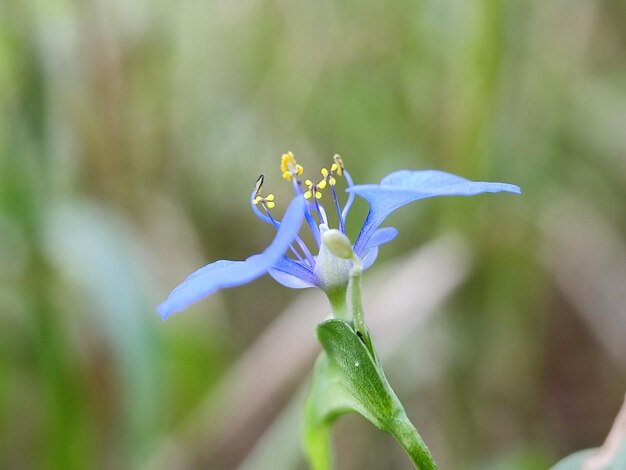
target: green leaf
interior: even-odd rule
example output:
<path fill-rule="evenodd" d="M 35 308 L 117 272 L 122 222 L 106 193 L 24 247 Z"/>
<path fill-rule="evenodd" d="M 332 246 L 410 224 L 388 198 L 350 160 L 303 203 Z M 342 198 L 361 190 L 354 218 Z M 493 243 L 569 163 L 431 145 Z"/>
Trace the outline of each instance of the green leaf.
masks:
<path fill-rule="evenodd" d="M 332 459 L 330 449 L 330 429 L 337 416 L 351 412 L 359 413 L 380 429 L 395 437 L 405 449 L 418 469 L 436 469 L 435 464 L 426 446 L 409 420 L 400 402 L 387 381 L 373 346 L 369 341 L 367 346 L 349 323 L 340 320 L 332 319 L 324 322 L 317 327 L 318 338 L 324 349 L 316 364 L 305 413 L 305 441 L 310 462 L 314 470 L 326 470 L 332 467 Z"/>
<path fill-rule="evenodd" d="M 402 412 L 402 406 L 389 385 L 376 358 L 372 356 L 361 339 L 355 333 L 351 326 L 341 320 L 328 320 L 318 326 L 317 331 L 318 338 L 329 357 L 342 384 L 353 399 L 351 403 L 353 409 L 364 416 L 379 428 L 385 430 L 390 419 L 398 413 Z"/>

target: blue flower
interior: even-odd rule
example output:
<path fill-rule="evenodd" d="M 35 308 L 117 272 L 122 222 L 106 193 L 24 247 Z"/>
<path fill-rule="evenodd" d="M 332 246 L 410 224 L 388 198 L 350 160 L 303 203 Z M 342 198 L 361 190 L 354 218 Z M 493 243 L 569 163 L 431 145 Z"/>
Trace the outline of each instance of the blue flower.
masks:
<path fill-rule="evenodd" d="M 494 182 L 474 182 L 452 174 L 435 170 L 412 171 L 403 170 L 392 173 L 383 178 L 379 184 L 354 185 L 351 176 L 345 169 L 340 157 L 336 155 L 330 170 L 322 169 L 320 182 L 300 181 L 303 169 L 296 161 L 292 153 L 288 152 L 282 156 L 281 168 L 284 178 L 292 182 L 296 195 L 290 204 L 282 220 L 275 219 L 271 211 L 275 206 L 273 194 L 261 196 L 263 177 L 259 178 L 250 198 L 251 207 L 259 218 L 277 229 L 276 237 L 266 250 L 243 261 L 220 260 L 203 267 L 186 278 L 157 309 L 163 319 L 179 311 L 221 289 L 245 284 L 268 273 L 278 282 L 290 288 L 318 287 L 328 293 L 347 287 L 351 261 L 333 256 L 323 242 L 323 233 L 328 230 L 328 216 L 320 201 L 324 190 L 330 188 L 340 231 L 345 234 L 345 222 L 355 195 L 363 197 L 369 204 L 369 212 L 353 247 L 353 253 L 362 260 L 364 270 L 375 261 L 380 246 L 396 238 L 398 231 L 393 227 L 379 227 L 393 211 L 413 201 L 438 196 L 469 196 L 483 193 L 508 192 L 521 194 L 519 186 Z M 304 219 L 308 223 L 317 247 L 317 255 L 313 255 L 298 234 Z M 338 176 L 346 179 L 348 198 L 342 210 L 335 188 Z"/>

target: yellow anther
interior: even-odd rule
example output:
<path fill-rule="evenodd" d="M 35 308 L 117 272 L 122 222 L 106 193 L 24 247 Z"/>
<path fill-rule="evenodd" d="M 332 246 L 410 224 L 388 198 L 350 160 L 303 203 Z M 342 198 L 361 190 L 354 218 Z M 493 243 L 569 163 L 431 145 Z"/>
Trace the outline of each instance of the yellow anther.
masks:
<path fill-rule="evenodd" d="M 332 168 L 337 166 L 334 163 L 332 167 L 331 165 L 331 171 L 329 172 L 326 168 L 322 168 L 321 173 L 323 177 L 322 181 L 324 185 L 322 189 L 325 187 L 327 182 L 332 186 L 336 185 L 336 180 L 332 175 L 332 173 L 337 170 Z M 321 188 L 321 184 L 320 182 L 320 186 Z"/>
<path fill-rule="evenodd" d="M 334 162 L 335 162 L 331 168 L 331 172 L 336 172 L 337 176 L 342 176 L 343 172 L 344 166 L 342 159 L 337 153 L 333 157 Z"/>
<path fill-rule="evenodd" d="M 294 154 L 290 151 L 282 155 L 281 160 L 281 171 L 285 172 L 288 171 L 289 167 L 289 163 L 294 163 L 295 165 L 295 158 Z"/>
<path fill-rule="evenodd" d="M 319 186 L 314 183 L 310 180 L 305 180 L 305 184 L 309 189 L 304 193 L 304 197 L 307 199 L 311 199 L 314 195 L 316 199 L 321 199 L 322 195 L 321 191 L 319 191 Z"/>
<path fill-rule="evenodd" d="M 275 201 L 274 203 L 275 197 L 275 195 L 273 194 L 268 194 L 264 199 L 264 203 L 267 208 L 271 209 L 275 207 Z"/>
<path fill-rule="evenodd" d="M 258 195 L 254 198 L 253 202 L 256 206 L 260 203 L 263 207 L 270 209 L 274 208 L 275 204 L 274 200 L 275 198 L 274 194 L 269 194 L 268 196 L 264 197 Z"/>
<path fill-rule="evenodd" d="M 303 167 L 298 164 L 293 153 L 290 151 L 282 155 L 281 160 L 281 169 L 283 178 L 290 180 L 296 176 L 300 176 L 303 172 Z"/>

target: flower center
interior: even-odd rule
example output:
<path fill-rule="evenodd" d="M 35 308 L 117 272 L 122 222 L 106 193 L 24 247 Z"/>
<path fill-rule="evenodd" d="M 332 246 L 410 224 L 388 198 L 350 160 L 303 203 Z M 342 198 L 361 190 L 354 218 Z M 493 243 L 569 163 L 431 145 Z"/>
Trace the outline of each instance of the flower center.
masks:
<path fill-rule="evenodd" d="M 324 191 L 330 188 L 332 195 L 334 207 L 337 213 L 339 227 L 339 231 L 345 235 L 345 220 L 353 200 L 354 196 L 351 192 L 343 209 L 339 201 L 335 187 L 338 177 L 344 177 L 348 186 L 352 186 L 352 179 L 344 167 L 343 161 L 339 155 L 334 155 L 333 162 L 329 168 L 320 169 L 321 178 L 317 181 L 306 178 L 303 183 L 300 179 L 305 170 L 296 160 L 292 151 L 282 154 L 280 166 L 282 177 L 292 182 L 296 195 L 302 195 L 307 201 L 307 208 L 305 214 L 305 218 L 315 240 L 319 254 L 316 259 L 301 238 L 297 237 L 290 250 L 299 262 L 308 264 L 308 268 L 317 274 L 319 270 L 317 266 L 323 256 L 335 257 L 330 253 L 326 253 L 322 240 L 320 226 L 328 227 L 328 219 L 326 211 L 321 203 Z M 264 221 L 272 225 L 278 230 L 281 222 L 273 216 L 271 211 L 275 206 L 275 194 L 262 195 L 262 189 L 264 177 L 260 176 L 256 183 L 251 198 L 251 203 L 254 213 Z M 324 273 L 320 272 L 320 282 L 330 285 L 343 284 L 347 281 L 343 273 L 346 269 L 344 265 L 349 266 L 349 262 L 337 259 L 337 267 L 324 268 Z M 330 266 L 330 262 L 322 263 Z"/>

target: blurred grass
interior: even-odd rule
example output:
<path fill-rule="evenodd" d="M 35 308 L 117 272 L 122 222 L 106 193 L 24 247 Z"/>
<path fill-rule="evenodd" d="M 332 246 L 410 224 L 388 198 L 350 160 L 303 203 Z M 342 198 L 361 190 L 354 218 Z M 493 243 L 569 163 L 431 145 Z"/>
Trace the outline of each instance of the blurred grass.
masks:
<path fill-rule="evenodd" d="M 445 231 L 460 232 L 474 249 L 475 270 L 441 314 L 451 339 L 444 375 L 427 389 L 405 397 L 411 415 L 432 418 L 424 436 L 445 468 L 543 468 L 574 449 L 599 445 L 618 407 L 626 384 L 626 357 L 611 355 L 610 341 L 589 327 L 607 312 L 620 312 L 615 321 L 624 333 L 623 278 L 609 278 L 583 264 L 576 269 L 602 281 L 606 294 L 593 296 L 594 284 L 566 284 L 600 302 L 582 306 L 555 277 L 563 261 L 554 248 L 569 245 L 568 229 L 556 240 L 541 222 L 561 201 L 578 201 L 604 223 L 620 248 L 608 257 L 624 268 L 626 177 L 626 8 L 620 0 L 477 1 L 300 2 L 268 1 L 216 2 L 11 0 L 0 3 L 0 468 L 123 468 L 140 466 L 182 421 L 279 311 L 297 294 L 266 280 L 221 294 L 162 324 L 152 309 L 189 272 L 211 259 L 244 257 L 263 248 L 273 232 L 250 216 L 246 198 L 258 174 L 266 173 L 266 187 L 279 193 L 282 208 L 290 193 L 278 175 L 278 155 L 291 148 L 311 175 L 339 152 L 357 182 L 373 182 L 398 168 L 438 168 L 481 180 L 507 181 L 524 187 L 524 196 L 424 201 L 393 216 L 390 223 L 402 230 L 397 242 L 381 251 L 381 260 L 389 260 Z M 384 468 L 376 454 L 391 455 L 396 447 L 358 421 L 347 424 L 358 445 L 339 437 L 340 461 L 348 468 Z M 602 239 L 590 235 L 577 246 L 592 257 L 604 247 Z M 361 203 L 351 215 L 350 227 L 354 233 L 367 208 Z M 577 231 L 577 211 L 572 212 L 571 236 Z M 548 217 L 557 227 L 567 221 Z"/>

